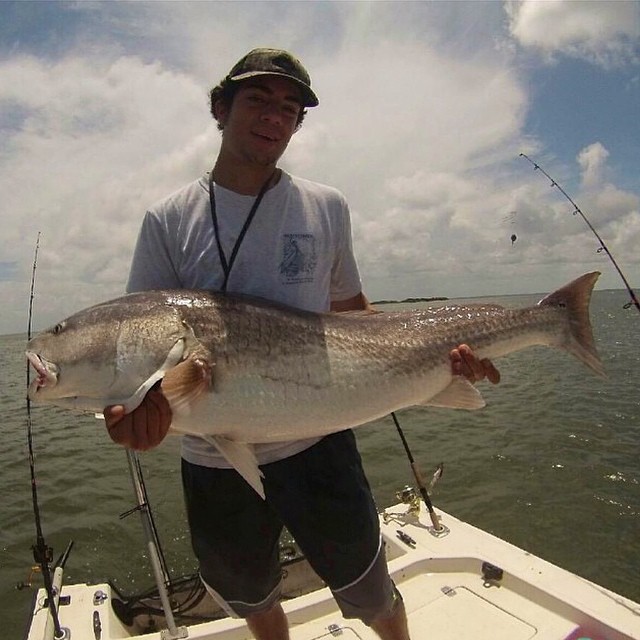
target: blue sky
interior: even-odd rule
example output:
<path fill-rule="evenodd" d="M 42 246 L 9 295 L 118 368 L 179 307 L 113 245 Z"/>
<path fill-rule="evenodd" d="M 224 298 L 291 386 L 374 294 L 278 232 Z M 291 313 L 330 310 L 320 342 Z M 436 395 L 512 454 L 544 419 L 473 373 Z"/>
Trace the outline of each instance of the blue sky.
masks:
<path fill-rule="evenodd" d="M 522 151 L 536 160 L 565 187 L 597 228 L 634 287 L 640 287 L 640 3 L 549 0 L 514 2 L 395 2 L 0 2 L 0 185 L 3 231 L 0 237 L 0 293 L 5 302 L 0 319 L 0 334 L 25 330 L 33 252 L 38 230 L 41 234 L 35 306 L 35 327 L 48 325 L 87 305 L 121 294 L 144 208 L 206 171 L 214 161 L 220 139 L 207 110 L 206 93 L 245 52 L 258 45 L 291 49 L 308 67 L 321 104 L 310 112 L 283 159 L 283 166 L 293 173 L 338 187 L 346 194 L 352 211 L 354 242 L 369 298 L 487 295 L 547 291 L 588 270 L 602 270 L 601 288 L 621 288 L 620 279 L 597 249 L 596 241 L 556 190 L 519 155 Z"/>

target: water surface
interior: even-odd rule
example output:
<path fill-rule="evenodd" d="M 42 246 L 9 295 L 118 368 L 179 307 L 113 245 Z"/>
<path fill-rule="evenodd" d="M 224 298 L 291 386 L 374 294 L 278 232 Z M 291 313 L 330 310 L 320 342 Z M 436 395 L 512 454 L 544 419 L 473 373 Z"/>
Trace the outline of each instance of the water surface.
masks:
<path fill-rule="evenodd" d="M 414 407 L 398 414 L 416 460 L 427 475 L 442 461 L 446 470 L 432 498 L 435 506 L 571 571 L 640 602 L 640 347 L 639 340 L 640 316 L 634 308 L 623 310 L 627 297 L 624 291 L 597 291 L 592 300 L 592 319 L 597 343 L 608 377 L 605 381 L 593 375 L 574 358 L 546 348 L 533 348 L 497 361 L 503 377 L 500 385 L 480 384 L 488 406 L 476 412 Z M 134 504 L 125 453 L 110 441 L 100 423 L 91 417 L 48 407 L 34 407 L 33 416 L 38 490 L 44 535 L 56 558 L 72 539 L 75 543 L 66 571 L 66 583 L 112 580 L 128 594 L 152 584 L 138 517 L 118 518 Z M 22 638 L 31 604 L 32 590 L 17 591 L 14 585 L 29 578 L 35 534 L 26 441 L 24 336 L 1 336 L 0 409 L 4 439 L 0 454 L 0 515 L 0 615 L 4 625 L 3 638 Z M 170 571 L 176 576 L 196 569 L 190 548 L 181 491 L 178 439 L 168 438 L 157 450 L 142 455 L 148 489 Z M 381 508 L 396 501 L 395 492 L 413 480 L 403 448 L 390 418 L 357 430 L 359 445 L 376 499 Z M 534 303 L 539 296 L 513 296 L 472 300 L 518 306 Z"/>

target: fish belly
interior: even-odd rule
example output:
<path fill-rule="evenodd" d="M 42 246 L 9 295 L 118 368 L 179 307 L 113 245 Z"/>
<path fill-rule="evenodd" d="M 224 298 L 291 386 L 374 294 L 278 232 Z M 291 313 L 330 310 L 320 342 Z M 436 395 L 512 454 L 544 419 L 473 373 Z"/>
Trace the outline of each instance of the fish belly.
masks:
<path fill-rule="evenodd" d="M 187 411 L 174 414 L 172 429 L 178 432 L 200 435 L 221 435 L 234 440 L 252 443 L 265 443 L 318 437 L 371 422 L 401 408 L 424 403 L 448 385 L 452 376 L 447 367 L 441 366 L 428 371 L 416 372 L 412 375 L 404 375 L 389 379 L 380 375 L 375 379 L 361 377 L 350 384 L 332 384 L 322 387 L 265 380 L 255 380 L 253 384 L 229 384 L 223 391 L 209 393 Z"/>

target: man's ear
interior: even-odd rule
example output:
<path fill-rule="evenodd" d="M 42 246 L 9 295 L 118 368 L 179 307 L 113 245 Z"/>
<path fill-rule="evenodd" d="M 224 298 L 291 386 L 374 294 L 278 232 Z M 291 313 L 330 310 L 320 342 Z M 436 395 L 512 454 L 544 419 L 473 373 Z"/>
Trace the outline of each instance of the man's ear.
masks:
<path fill-rule="evenodd" d="M 213 110 L 214 116 L 217 122 L 222 126 L 226 125 L 227 116 L 228 118 L 229 109 L 223 100 L 217 100 L 213 106 Z"/>

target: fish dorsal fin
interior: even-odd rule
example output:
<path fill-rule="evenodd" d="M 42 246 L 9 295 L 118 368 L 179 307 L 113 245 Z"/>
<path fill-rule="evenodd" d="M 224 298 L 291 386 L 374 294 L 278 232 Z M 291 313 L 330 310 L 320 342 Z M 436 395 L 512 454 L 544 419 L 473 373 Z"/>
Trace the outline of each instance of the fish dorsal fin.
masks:
<path fill-rule="evenodd" d="M 188 358 L 178 364 L 165 374 L 161 387 L 163 393 L 167 399 L 174 413 L 185 415 L 190 413 L 192 403 L 204 393 L 210 390 L 212 386 L 212 368 L 208 361 L 192 353 Z"/>
<path fill-rule="evenodd" d="M 137 408 L 153 385 L 164 378 L 168 371 L 172 370 L 183 358 L 185 349 L 185 340 L 181 337 L 173 346 L 170 350 L 162 366 L 155 372 L 142 384 L 138 388 L 129 398 L 122 402 L 118 402 L 115 404 L 122 404 L 125 409 L 125 413 L 130 413 Z"/>
<path fill-rule="evenodd" d="M 435 396 L 420 404 L 427 406 L 432 406 L 473 410 L 484 407 L 486 403 L 478 389 L 465 378 L 457 375 L 453 377 L 451 383 L 442 391 Z"/>
<path fill-rule="evenodd" d="M 222 436 L 201 436 L 205 440 L 216 447 L 225 458 L 260 496 L 265 500 L 265 494 L 262 479 L 264 475 L 258 466 L 258 463 L 251 445 L 246 443 L 231 440 Z"/>

